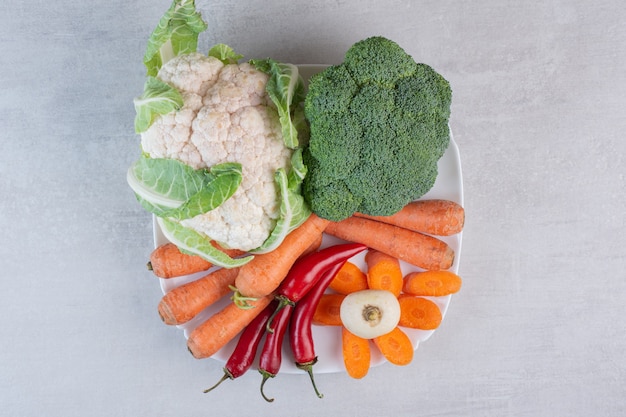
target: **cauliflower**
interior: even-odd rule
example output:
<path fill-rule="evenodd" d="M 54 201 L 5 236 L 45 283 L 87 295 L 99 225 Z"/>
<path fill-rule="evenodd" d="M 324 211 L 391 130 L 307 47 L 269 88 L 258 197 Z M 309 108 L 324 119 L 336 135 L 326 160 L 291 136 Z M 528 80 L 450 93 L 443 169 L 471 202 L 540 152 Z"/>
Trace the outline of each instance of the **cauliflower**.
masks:
<path fill-rule="evenodd" d="M 143 94 L 135 99 L 135 132 L 141 135 L 141 155 L 127 171 L 127 180 L 142 207 L 153 214 L 164 236 L 182 251 L 198 255 L 221 267 L 238 267 L 250 261 L 254 255 L 232 258 L 214 246 L 215 241 L 223 246 L 253 253 L 264 253 L 275 249 L 291 231 L 304 222 L 311 213 L 301 193 L 301 185 L 307 171 L 302 158 L 302 134 L 308 132 L 304 116 L 304 82 L 295 65 L 265 59 L 239 63 L 242 57 L 225 44 L 214 45 L 205 56 L 197 52 L 198 35 L 208 28 L 192 0 L 174 0 L 149 38 L 143 60 L 147 72 Z"/>
<path fill-rule="evenodd" d="M 275 225 L 279 208 L 274 174 L 280 167 L 288 171 L 293 150 L 285 146 L 282 137 L 282 129 L 276 109 L 268 97 L 265 89 L 269 76 L 248 63 L 224 65 L 219 59 L 197 53 L 178 55 L 169 61 L 159 70 L 157 78 L 177 89 L 182 95 L 184 104 L 180 110 L 161 115 L 141 136 L 142 149 L 153 158 L 169 158 L 178 160 L 196 169 L 207 168 L 222 162 L 237 162 L 241 164 L 243 173 L 242 181 L 236 192 L 218 208 L 180 222 L 185 226 L 205 234 L 225 246 L 248 251 L 261 246 Z"/>

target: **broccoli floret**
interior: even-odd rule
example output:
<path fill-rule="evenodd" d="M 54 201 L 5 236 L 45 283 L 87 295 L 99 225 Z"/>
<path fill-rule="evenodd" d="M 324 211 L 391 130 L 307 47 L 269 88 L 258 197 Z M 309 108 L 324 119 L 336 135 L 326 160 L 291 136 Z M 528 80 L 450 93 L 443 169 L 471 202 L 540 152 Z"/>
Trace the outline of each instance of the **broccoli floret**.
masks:
<path fill-rule="evenodd" d="M 310 139 L 304 151 L 304 160 L 308 167 L 308 174 L 303 183 L 303 193 L 308 204 L 318 216 L 335 221 L 347 218 L 356 211 L 372 215 L 392 215 L 411 201 L 419 198 L 432 188 L 438 175 L 437 163 L 447 149 L 449 142 L 448 120 L 450 115 L 451 90 L 448 82 L 430 66 L 418 63 L 394 42 L 383 37 L 372 37 L 356 43 L 347 52 L 343 63 L 329 67 L 311 78 L 305 102 L 305 115 L 310 125 Z"/>

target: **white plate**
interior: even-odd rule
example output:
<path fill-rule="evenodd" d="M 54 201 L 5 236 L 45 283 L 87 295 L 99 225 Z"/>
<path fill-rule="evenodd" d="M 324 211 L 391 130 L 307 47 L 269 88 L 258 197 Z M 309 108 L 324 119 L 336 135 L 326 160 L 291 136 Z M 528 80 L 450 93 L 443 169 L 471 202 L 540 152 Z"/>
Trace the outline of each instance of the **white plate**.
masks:
<path fill-rule="evenodd" d="M 421 199 L 447 199 L 463 205 L 463 189 L 461 163 L 458 147 L 450 131 L 450 144 L 446 152 L 438 163 L 439 173 L 433 188 Z M 341 350 L 341 332 L 340 327 L 320 326 L 313 326 L 313 335 L 318 362 L 314 367 L 314 373 L 320 373 L 345 372 Z M 209 307 L 189 322 L 180 326 L 186 339 L 193 329 L 213 314 L 225 306 L 229 301 L 228 296 L 224 299 Z M 161 287 L 164 294 L 181 285 L 206 275 L 207 271 L 179 278 L 161 279 Z M 453 236 L 441 237 L 455 252 L 455 259 L 451 271 L 458 273 L 461 251 L 462 233 Z M 281 373 L 305 373 L 295 366 L 293 357 L 285 340 Z M 434 330 L 427 331 L 403 328 L 412 340 L 415 349 L 433 334 Z M 211 357 L 222 362 L 226 362 L 236 344 L 236 338 Z M 325 68 L 325 65 L 299 65 L 303 78 L 308 79 L 311 75 Z M 155 248 L 168 242 L 155 220 L 153 226 Z M 444 317 L 451 300 L 451 296 L 443 297 L 427 297 L 436 303 L 440 308 Z M 378 366 L 386 361 L 377 349 L 372 347 L 371 366 Z M 340 242 L 337 238 L 329 236 L 324 236 L 322 248 Z M 356 256 L 350 260 L 365 270 L 364 253 Z M 402 262 L 402 266 L 404 274 L 420 269 Z"/>

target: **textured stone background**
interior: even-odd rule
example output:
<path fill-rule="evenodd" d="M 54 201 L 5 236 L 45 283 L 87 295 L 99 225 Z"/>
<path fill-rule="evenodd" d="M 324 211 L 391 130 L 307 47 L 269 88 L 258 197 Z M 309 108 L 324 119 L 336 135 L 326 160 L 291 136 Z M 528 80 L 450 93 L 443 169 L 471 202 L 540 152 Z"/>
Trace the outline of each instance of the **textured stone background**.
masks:
<path fill-rule="evenodd" d="M 162 325 L 155 311 L 161 289 L 143 266 L 152 247 L 150 218 L 135 201 L 125 182 L 125 170 L 138 154 L 138 140 L 133 131 L 133 97 L 141 93 L 144 75 L 141 59 L 147 37 L 170 1 L 104 1 L 84 2 L 28 0 L 7 5 L 0 17 L 0 274 L 3 283 L 0 295 L 0 403 L 5 416 L 190 416 L 194 415 L 351 416 L 625 416 L 626 369 L 625 193 L 626 11 L 618 0 L 533 2 L 505 1 L 300 1 L 296 0 L 196 1 L 211 28 L 201 39 L 201 48 L 223 41 L 248 57 L 271 57 L 296 63 L 337 63 L 351 43 L 374 34 L 393 38 L 418 60 L 431 64 L 449 80 L 455 93 L 451 123 L 462 156 L 467 217 L 460 268 L 465 288 L 454 298 L 442 327 L 418 349 L 414 363 L 404 368 L 387 365 L 372 369 L 365 380 L 355 381 L 342 374 L 317 375 L 317 383 L 327 397 L 318 401 L 304 376 L 283 375 L 267 383 L 267 393 L 278 398 L 271 406 L 258 396 L 259 375 L 252 373 L 207 396 L 200 392 L 222 374 L 219 362 L 193 360 L 186 350 L 180 332 Z"/>

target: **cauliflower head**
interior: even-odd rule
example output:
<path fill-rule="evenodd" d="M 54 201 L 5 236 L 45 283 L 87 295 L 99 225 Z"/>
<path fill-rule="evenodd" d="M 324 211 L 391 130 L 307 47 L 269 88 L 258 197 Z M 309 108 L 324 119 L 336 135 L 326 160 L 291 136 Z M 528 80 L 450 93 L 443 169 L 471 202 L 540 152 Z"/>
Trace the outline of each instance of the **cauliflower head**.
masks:
<path fill-rule="evenodd" d="M 294 150 L 285 145 L 278 113 L 276 107 L 265 92 L 270 75 L 257 69 L 249 63 L 227 64 L 214 57 L 194 52 L 179 55 L 166 62 L 158 71 L 157 78 L 177 90 L 182 96 L 183 104 L 180 109 L 158 116 L 146 131 L 141 133 L 141 144 L 143 152 L 153 158 L 175 159 L 195 169 L 210 168 L 219 163 L 234 162 L 242 165 L 242 180 L 234 194 L 215 209 L 181 221 L 182 225 L 201 233 L 227 247 L 247 251 L 260 247 L 272 232 L 280 213 L 279 189 L 274 177 L 278 169 L 289 171 Z"/>

